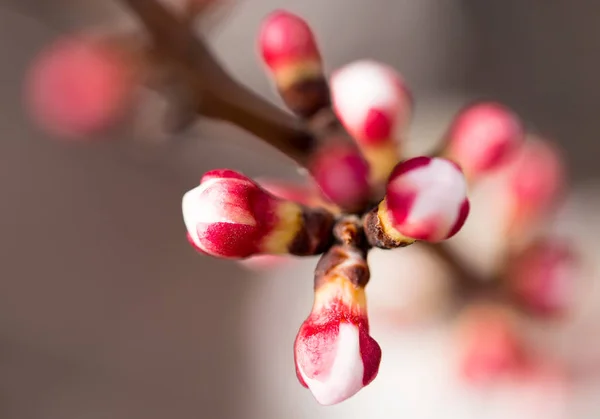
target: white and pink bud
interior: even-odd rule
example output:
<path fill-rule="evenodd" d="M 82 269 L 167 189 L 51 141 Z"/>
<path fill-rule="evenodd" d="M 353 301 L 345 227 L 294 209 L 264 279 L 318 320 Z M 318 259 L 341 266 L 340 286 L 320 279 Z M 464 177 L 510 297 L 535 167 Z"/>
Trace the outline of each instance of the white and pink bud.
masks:
<path fill-rule="evenodd" d="M 330 79 L 333 107 L 338 117 L 346 129 L 358 143 L 370 164 L 373 179 L 378 182 L 385 180 L 399 159 L 399 142 L 402 138 L 412 115 L 412 97 L 401 75 L 389 66 L 372 60 L 360 60 L 347 65 L 336 71 Z"/>
<path fill-rule="evenodd" d="M 342 208 L 350 211 L 362 209 L 369 199 L 371 192 L 369 177 L 369 166 L 359 150 L 354 145 L 333 139 L 330 143 L 317 151 L 309 165 L 309 171 L 325 196 L 335 204 Z"/>
<path fill-rule="evenodd" d="M 511 259 L 507 272 L 508 289 L 511 293 L 524 308 L 535 314 L 546 317 L 558 317 L 566 314 L 572 306 L 577 296 L 579 272 L 580 268 L 578 259 L 568 244 L 558 241 L 550 241 L 546 240 L 534 243 Z"/>
<path fill-rule="evenodd" d="M 309 79 L 322 76 L 322 62 L 319 50 L 313 33 L 307 22 L 299 16 L 283 10 L 277 10 L 268 15 L 262 24 L 259 36 L 259 47 L 262 59 L 272 74 L 278 87 L 284 89 L 304 79 Z"/>
<path fill-rule="evenodd" d="M 250 179 L 241 174 L 231 170 L 213 170 L 204 175 L 199 186 L 186 193 L 182 200 L 183 217 L 188 233 L 188 239 L 199 251 L 213 256 L 225 258 L 244 258 L 258 254 L 281 254 L 317 251 L 309 245 L 319 246 L 319 242 L 303 231 L 305 214 L 304 207 L 296 203 L 276 198 Z M 323 212 L 316 214 L 316 234 L 328 235 L 333 217 Z M 309 243 L 298 242 L 297 237 L 304 237 Z"/>
<path fill-rule="evenodd" d="M 60 38 L 49 46 L 33 61 L 25 81 L 25 100 L 31 116 L 38 125 L 52 134 L 67 138 L 78 138 L 96 133 L 108 128 L 119 120 L 131 105 L 136 85 L 134 78 L 134 65 L 128 55 L 102 40 L 84 35 Z"/>
<path fill-rule="evenodd" d="M 451 161 L 443 158 L 415 157 L 397 165 L 390 176 L 386 189 L 386 196 L 379 206 L 377 213 L 381 228 L 390 236 L 399 241 L 406 240 L 421 240 L 436 242 L 450 238 L 461 229 L 468 215 L 470 207 L 467 195 L 467 186 L 465 178 L 459 166 Z"/>
<path fill-rule="evenodd" d="M 513 313 L 502 307 L 491 305 L 482 304 L 466 308 L 458 320 L 457 334 L 459 349 L 458 365 L 462 376 L 466 381 L 479 384 L 486 383 L 505 377 L 521 373 L 528 367 L 528 358 L 526 354 L 525 346 L 519 333 L 517 321 Z"/>
<path fill-rule="evenodd" d="M 521 121 L 513 111 L 501 104 L 493 102 L 481 102 L 463 109 L 455 118 L 447 134 L 444 156 L 457 162 L 461 167 L 469 180 L 473 180 L 498 168 L 506 162 L 523 141 L 525 135 L 523 126 Z"/>
<path fill-rule="evenodd" d="M 507 183 L 509 207 L 507 234 L 511 236 L 520 234 L 528 229 L 547 214 L 559 200 L 565 188 L 566 180 L 566 172 L 560 151 L 552 144 L 539 138 L 531 138 L 526 141 L 512 160 L 508 170 L 508 178 Z"/>
<path fill-rule="evenodd" d="M 351 281 L 348 277 L 334 273 L 316 281 L 315 292 L 315 300 L 311 314 L 301 326 L 295 341 L 295 359 L 297 376 L 302 385 L 308 388 L 321 405 L 330 405 L 339 403 L 351 397 L 374 380 L 378 372 L 381 359 L 381 350 L 378 344 L 369 334 L 369 324 L 367 316 L 364 285 Z M 340 270 L 353 261 L 351 258 L 339 265 Z M 358 263 L 366 263 L 361 258 L 357 258 Z"/>

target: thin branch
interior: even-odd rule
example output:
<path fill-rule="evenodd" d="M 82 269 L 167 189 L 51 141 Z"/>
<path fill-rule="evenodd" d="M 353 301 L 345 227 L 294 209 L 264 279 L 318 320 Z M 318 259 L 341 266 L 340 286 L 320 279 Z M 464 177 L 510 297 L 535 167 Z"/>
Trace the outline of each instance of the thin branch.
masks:
<path fill-rule="evenodd" d="M 205 116 L 230 122 L 252 133 L 290 157 L 300 165 L 305 165 L 312 150 L 316 144 L 315 137 L 302 122 L 249 90 L 229 76 L 210 51 L 203 40 L 195 35 L 187 24 L 155 0 L 122 0 L 130 9 L 136 13 L 150 34 L 157 50 L 185 80 L 193 93 L 198 113 Z"/>

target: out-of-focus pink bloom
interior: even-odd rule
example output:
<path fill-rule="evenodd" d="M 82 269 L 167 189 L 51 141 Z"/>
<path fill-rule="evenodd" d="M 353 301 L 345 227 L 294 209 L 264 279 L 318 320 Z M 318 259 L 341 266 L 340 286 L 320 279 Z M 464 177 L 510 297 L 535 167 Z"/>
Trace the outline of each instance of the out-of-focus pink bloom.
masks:
<path fill-rule="evenodd" d="M 459 321 L 458 334 L 460 349 L 459 366 L 463 376 L 467 381 L 475 383 L 486 383 L 518 373 L 528 366 L 525 348 L 516 326 L 515 320 L 508 311 L 501 307 L 481 305 L 466 308 Z"/>
<path fill-rule="evenodd" d="M 512 259 L 507 271 L 507 278 L 509 290 L 525 308 L 536 314 L 543 316 L 561 316 L 571 308 L 577 287 L 579 272 L 578 260 L 568 244 L 557 240 L 547 240 L 535 242 Z"/>
<path fill-rule="evenodd" d="M 356 287 L 348 279 L 338 276 L 333 276 L 321 284 L 315 292 L 315 302 L 311 313 L 300 328 L 295 343 L 295 358 L 297 375 L 302 385 L 310 389 L 317 401 L 324 405 L 332 405 L 343 401 L 354 395 L 376 377 L 381 359 L 381 350 L 378 344 L 369 334 L 369 325 L 366 310 L 364 288 Z"/>
<path fill-rule="evenodd" d="M 447 144 L 444 156 L 457 162 L 462 168 L 468 179 L 472 180 L 497 168 L 507 161 L 514 152 L 521 144 L 524 139 L 524 130 L 520 119 L 509 109 L 499 103 L 491 102 L 482 102 L 470 106 L 461 111 L 452 123 L 446 138 Z"/>
<path fill-rule="evenodd" d="M 50 133 L 67 138 L 76 138 L 94 133 L 107 128 L 118 120 L 131 104 L 135 87 L 131 62 L 123 54 L 99 40 L 84 36 L 72 36 L 59 39 L 40 53 L 32 63 L 25 82 L 25 98 L 28 109 L 35 122 Z"/>
<path fill-rule="evenodd" d="M 360 60 L 352 63 L 336 71 L 331 78 L 331 91 L 334 109 L 338 117 L 348 131 L 357 141 L 370 164 L 373 179 L 378 182 L 385 180 L 399 159 L 398 143 L 404 134 L 412 113 L 412 98 L 401 76 L 392 67 L 370 60 Z"/>
<path fill-rule="evenodd" d="M 508 234 L 512 236 L 521 234 L 537 221 L 545 216 L 548 211 L 557 203 L 565 187 L 566 171 L 558 149 L 550 143 L 538 138 L 530 138 L 520 149 L 513 159 L 511 164 L 508 168 L 508 178 L 507 183 L 509 206 Z"/>
<path fill-rule="evenodd" d="M 276 254 L 287 253 L 290 245 L 302 227 L 302 207 L 298 204 L 276 198 L 260 187 L 250 179 L 234 171 L 225 169 L 210 171 L 204 175 L 199 186 L 186 193 L 182 201 L 183 218 L 188 232 L 188 238 L 196 248 L 209 255 L 225 258 L 245 258 L 259 253 Z"/>
<path fill-rule="evenodd" d="M 318 150 L 309 166 L 310 172 L 326 197 L 339 206 L 347 210 L 361 209 L 369 199 L 371 190 L 369 180 L 369 166 L 357 148 L 351 145 L 333 139 L 330 143 Z"/>
<path fill-rule="evenodd" d="M 278 86 L 284 88 L 301 80 L 322 74 L 322 65 L 320 53 L 311 28 L 304 19 L 287 11 L 277 10 L 266 17 L 261 27 L 259 38 L 259 49 L 263 60 L 271 72 Z"/>
<path fill-rule="evenodd" d="M 379 218 L 387 232 L 394 230 L 401 235 L 416 240 L 424 240 L 434 242 L 448 239 L 458 232 L 464 223 L 469 213 L 469 202 L 467 196 L 467 185 L 461 170 L 454 162 L 441 158 L 416 157 L 397 165 L 390 176 L 386 190 L 386 198 L 380 205 L 378 212 Z"/>

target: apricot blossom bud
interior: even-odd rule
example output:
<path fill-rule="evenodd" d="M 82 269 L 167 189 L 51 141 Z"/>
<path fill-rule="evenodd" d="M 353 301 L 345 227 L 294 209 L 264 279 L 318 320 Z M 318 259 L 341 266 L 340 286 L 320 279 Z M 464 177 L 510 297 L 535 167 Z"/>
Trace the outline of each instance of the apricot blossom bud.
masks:
<path fill-rule="evenodd" d="M 418 240 L 437 242 L 450 238 L 458 232 L 463 225 L 468 215 L 470 207 L 467 195 L 467 185 L 461 170 L 454 162 L 443 158 L 415 157 L 397 165 L 390 176 L 386 189 L 385 199 L 365 218 L 365 229 L 370 242 L 374 246 L 386 248 L 403 246 Z"/>
<path fill-rule="evenodd" d="M 296 113 L 304 117 L 309 117 L 330 103 L 328 87 L 323 73 L 322 60 L 313 32 L 307 22 L 299 16 L 283 10 L 278 10 L 269 14 L 262 24 L 259 36 L 259 46 L 261 57 L 268 68 L 282 97 L 289 108 Z"/>
<path fill-rule="evenodd" d="M 332 100 L 335 112 L 346 129 L 358 143 L 371 167 L 373 181 L 384 182 L 399 159 L 398 143 L 403 136 L 412 112 L 412 99 L 403 79 L 393 68 L 372 60 L 360 60 L 347 65 L 336 71 L 330 79 Z"/>
<path fill-rule="evenodd" d="M 458 334 L 460 350 L 459 359 L 459 365 L 464 379 L 474 383 L 483 383 L 493 381 L 501 377 L 521 372 L 527 365 L 526 352 L 516 324 L 516 320 L 510 312 L 506 309 L 492 305 L 486 305 L 482 304 L 466 308 L 458 322 Z"/>
<path fill-rule="evenodd" d="M 524 139 L 524 130 L 520 119 L 509 109 L 503 105 L 493 102 L 480 102 L 464 109 L 457 115 L 452 124 L 447 135 L 447 142 L 444 156 L 457 162 L 462 168 L 468 179 L 472 180 L 501 166 L 520 145 Z"/>
<path fill-rule="evenodd" d="M 309 164 L 309 170 L 324 195 L 337 205 L 347 210 L 353 210 L 362 209 L 370 197 L 371 189 L 369 181 L 369 166 L 360 152 L 354 145 L 332 139 L 332 141 L 317 151 Z"/>
<path fill-rule="evenodd" d="M 107 128 L 120 118 L 131 103 L 135 86 L 132 76 L 132 63 L 112 45 L 84 36 L 63 37 L 49 46 L 34 60 L 26 77 L 25 86 L 25 97 L 29 112 L 36 123 L 51 133 L 67 138 L 76 138 L 94 133 Z"/>
<path fill-rule="evenodd" d="M 212 170 L 203 176 L 200 185 L 185 194 L 182 201 L 183 218 L 188 232 L 188 238 L 197 250 L 213 256 L 225 258 L 244 258 L 259 254 L 287 254 L 306 255 L 320 253 L 328 244 L 333 224 L 333 216 L 325 210 L 309 209 L 293 202 L 280 199 L 270 194 L 246 176 L 231 170 Z"/>
<path fill-rule="evenodd" d="M 508 190 L 509 210 L 508 231 L 509 235 L 521 234 L 523 230 L 535 223 L 536 219 L 543 217 L 546 213 L 559 199 L 565 187 L 565 168 L 559 151 L 549 142 L 536 138 L 529 138 L 514 157 L 508 170 Z"/>
<path fill-rule="evenodd" d="M 312 311 L 299 330 L 295 343 L 295 359 L 297 376 L 302 385 L 308 388 L 320 404 L 331 405 L 346 400 L 372 381 L 377 375 L 381 357 L 381 350 L 378 344 L 369 334 L 369 326 L 364 288 L 369 276 L 368 269 L 363 252 L 343 246 L 336 246 L 323 256 L 315 272 L 315 298 Z"/>
<path fill-rule="evenodd" d="M 317 186 L 311 183 L 296 183 L 270 179 L 258 179 L 257 182 L 261 187 L 276 197 L 286 200 L 293 201 L 310 208 L 323 208 L 335 214 L 340 213 L 339 209 L 322 195 Z M 263 271 L 279 267 L 285 265 L 288 260 L 287 256 L 273 255 L 259 255 L 240 261 L 243 266 L 253 271 Z"/>
<path fill-rule="evenodd" d="M 536 242 L 513 257 L 507 271 L 507 277 L 509 292 L 527 309 L 534 314 L 553 317 L 563 315 L 571 308 L 578 287 L 576 286 L 579 272 L 578 260 L 568 245 L 557 240 L 553 241 L 544 240 Z"/>

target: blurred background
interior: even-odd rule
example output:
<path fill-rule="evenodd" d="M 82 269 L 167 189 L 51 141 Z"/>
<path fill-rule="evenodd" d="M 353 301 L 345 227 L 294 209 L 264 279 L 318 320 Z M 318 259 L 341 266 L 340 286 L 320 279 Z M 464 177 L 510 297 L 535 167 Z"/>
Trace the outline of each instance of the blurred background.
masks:
<path fill-rule="evenodd" d="M 370 303 L 374 313 L 372 334 L 379 340 L 385 354 L 378 380 L 351 400 L 336 407 L 321 408 L 295 379 L 292 342 L 312 303 L 312 260 L 256 273 L 236 264 L 197 255 L 186 242 L 180 207 L 181 197 L 209 168 L 230 167 L 253 176 L 299 177 L 289 162 L 247 134 L 218 123 L 200 120 L 191 132 L 167 137 L 160 124 L 164 105 L 158 96 L 142 91 L 143 105 L 129 123 L 107 136 L 114 140 L 76 143 L 57 141 L 32 124 L 24 108 L 23 81 L 32 58 L 58 35 L 94 24 L 104 28 L 129 27 L 137 23 L 117 1 L 0 0 L 0 116 L 3 138 L 0 143 L 2 262 L 0 270 L 0 415 L 4 418 L 249 418 L 336 418 L 340 417 L 483 418 L 597 418 L 600 407 L 594 369 L 600 366 L 600 349 L 593 291 L 587 296 L 582 313 L 567 326 L 545 326 L 531 331 L 538 344 L 567 359 L 574 370 L 587 372 L 574 382 L 557 379 L 534 384 L 531 391 L 497 388 L 474 392 L 455 384 L 450 373 L 448 333 L 443 317 L 417 324 L 392 308 L 397 297 L 399 307 L 410 306 L 415 283 L 428 274 L 444 283 L 444 268 L 423 260 L 416 249 L 387 256 L 376 254 Z M 596 79 L 600 71 L 600 3 L 538 0 L 475 1 L 345 0 L 315 1 L 232 0 L 208 24 L 207 35 L 217 55 L 236 77 L 273 102 L 280 103 L 256 55 L 255 39 L 261 19 L 275 8 L 286 8 L 305 17 L 314 28 L 329 70 L 357 59 L 371 58 L 392 64 L 404 75 L 416 98 L 416 117 L 410 139 L 413 152 L 426 149 L 439 138 L 450 119 L 463 104 L 477 96 L 497 99 L 516 109 L 529 124 L 562 146 L 570 171 L 573 191 L 556 228 L 571 233 L 585 250 L 591 265 L 598 260 L 600 147 L 598 142 L 600 95 Z M 426 291 L 430 306 L 438 307 L 437 293 Z M 526 400 L 513 397 L 515 393 L 532 395 Z"/>

